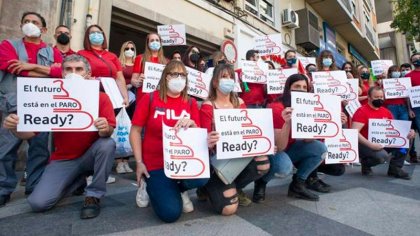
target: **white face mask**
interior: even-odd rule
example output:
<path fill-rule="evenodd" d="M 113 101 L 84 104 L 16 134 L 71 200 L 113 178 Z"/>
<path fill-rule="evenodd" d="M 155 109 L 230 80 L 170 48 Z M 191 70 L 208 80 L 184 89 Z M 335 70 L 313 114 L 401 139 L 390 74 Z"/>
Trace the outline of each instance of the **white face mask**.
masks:
<path fill-rule="evenodd" d="M 173 93 L 179 93 L 184 90 L 184 89 L 186 85 L 186 79 L 184 79 L 179 76 L 180 77 L 174 78 L 168 81 L 168 89 Z"/>
<path fill-rule="evenodd" d="M 78 74 L 74 73 L 69 73 L 65 75 L 64 79 L 71 79 L 78 80 L 82 79 L 81 80 L 85 79 L 84 77 Z"/>
<path fill-rule="evenodd" d="M 25 36 L 30 37 L 40 37 L 41 33 L 40 27 L 39 29 L 35 24 L 31 23 L 27 23 L 22 26 L 22 31 Z"/>
<path fill-rule="evenodd" d="M 124 53 L 125 56 L 128 57 L 134 57 L 135 52 L 131 50 L 126 50 Z"/>

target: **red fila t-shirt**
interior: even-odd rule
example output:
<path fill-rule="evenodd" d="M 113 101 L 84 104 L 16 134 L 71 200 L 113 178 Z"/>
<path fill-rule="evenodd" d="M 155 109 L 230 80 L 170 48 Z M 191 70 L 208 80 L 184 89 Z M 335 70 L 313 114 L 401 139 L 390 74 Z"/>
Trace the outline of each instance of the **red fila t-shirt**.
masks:
<path fill-rule="evenodd" d="M 364 125 L 360 132 L 367 140 L 368 138 L 369 119 L 393 119 L 392 113 L 387 109 L 383 107 L 381 107 L 377 110 L 372 108 L 369 104 L 366 104 L 361 107 L 357 110 L 352 118 L 353 122 L 356 122 L 364 124 Z"/>
<path fill-rule="evenodd" d="M 76 159 L 82 156 L 90 147 L 96 140 L 100 138 L 97 131 L 90 132 L 57 132 L 53 133 L 54 147 L 54 151 L 51 155 L 51 160 L 67 160 Z M 107 94 L 100 92 L 99 95 L 99 117 L 103 117 L 107 119 L 109 126 L 116 127 L 116 121 L 114 112 L 112 104 Z"/>
<path fill-rule="evenodd" d="M 272 108 L 273 122 L 274 129 L 282 129 L 285 122 L 282 116 L 282 112 L 285 108 L 283 104 L 280 102 L 274 102 L 267 105 L 267 108 Z M 286 151 L 290 146 L 290 145 L 294 143 L 295 140 L 291 138 L 291 131 L 290 131 L 288 139 L 288 144 L 286 148 Z"/>
<path fill-rule="evenodd" d="M 191 100 L 182 100 L 182 97 L 175 98 L 167 97 L 167 102 L 165 103 L 159 96 L 159 92 L 152 92 L 154 93 L 145 94 L 140 101 L 137 102 L 135 112 L 132 121 L 132 125 L 143 127 L 145 131 L 144 139 L 142 143 L 142 157 L 148 171 L 162 169 L 163 167 L 163 153 L 162 130 L 162 122 L 171 127 L 175 126 L 178 120 L 187 117 L 195 121 L 198 127 L 200 127 L 198 106 L 196 100 L 193 98 L 188 98 Z M 152 102 L 150 105 L 150 96 L 153 96 Z"/>
<path fill-rule="evenodd" d="M 104 50 L 97 50 L 94 49 L 90 50 L 82 50 L 78 51 L 78 54 L 86 58 L 90 64 L 93 77 L 111 77 L 116 79 L 116 73 L 122 70 L 122 66 L 118 58 L 114 53 Z M 102 58 L 103 60 L 99 59 Z"/>
<path fill-rule="evenodd" d="M 133 71 L 132 73 L 140 73 L 138 74 L 144 73 L 144 70 L 142 60 L 143 55 L 141 54 L 135 58 L 135 59 Z M 137 88 L 136 100 L 139 101 L 140 101 L 144 94 L 142 91 L 142 86 L 141 86 Z M 150 61 L 146 61 L 148 62 L 155 63 L 159 64 L 159 58 L 157 57 L 152 57 Z"/>

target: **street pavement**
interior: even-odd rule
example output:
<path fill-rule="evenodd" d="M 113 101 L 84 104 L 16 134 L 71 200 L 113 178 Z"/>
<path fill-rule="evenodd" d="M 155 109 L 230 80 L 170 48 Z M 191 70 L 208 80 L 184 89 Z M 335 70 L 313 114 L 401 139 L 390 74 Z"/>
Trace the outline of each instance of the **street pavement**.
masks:
<path fill-rule="evenodd" d="M 208 202 L 198 202 L 194 190 L 189 193 L 195 207 L 195 212 L 182 215 L 178 222 L 170 224 L 163 223 L 155 216 L 151 208 L 137 208 L 135 201 L 136 190 L 135 181 L 135 174 L 114 175 L 118 182 L 108 185 L 108 193 L 101 203 L 101 213 L 97 218 L 89 220 L 80 220 L 79 215 L 83 200 L 82 196 L 65 198 L 53 209 L 44 213 L 32 213 L 23 193 L 23 187 L 19 187 L 12 197 L 12 201 L 0 209 L 0 235 L 149 235 L 285 235 L 420 235 L 420 164 L 403 167 L 413 176 L 412 180 L 402 180 L 388 177 L 386 173 L 388 164 L 373 167 L 374 175 L 370 177 L 361 176 L 359 166 L 347 166 L 345 175 L 338 177 L 319 175 L 323 180 L 332 185 L 332 191 L 327 194 L 321 194 L 319 202 L 311 202 L 287 197 L 287 189 L 290 179 L 276 179 L 269 183 L 266 200 L 263 204 L 253 204 L 248 207 L 240 207 L 236 215 L 228 217 L 222 217 L 213 212 Z M 252 196 L 253 184 L 244 189 L 248 196 Z"/>

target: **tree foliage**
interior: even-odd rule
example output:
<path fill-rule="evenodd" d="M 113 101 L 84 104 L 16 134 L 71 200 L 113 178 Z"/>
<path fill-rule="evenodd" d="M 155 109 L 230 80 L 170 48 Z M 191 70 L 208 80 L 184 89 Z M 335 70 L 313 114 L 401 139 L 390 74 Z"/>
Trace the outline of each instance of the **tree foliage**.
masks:
<path fill-rule="evenodd" d="M 406 34 L 408 39 L 414 39 L 420 42 L 420 0 L 394 0 L 392 2 L 394 6 L 394 19 L 391 25 L 391 27 L 402 33 Z"/>

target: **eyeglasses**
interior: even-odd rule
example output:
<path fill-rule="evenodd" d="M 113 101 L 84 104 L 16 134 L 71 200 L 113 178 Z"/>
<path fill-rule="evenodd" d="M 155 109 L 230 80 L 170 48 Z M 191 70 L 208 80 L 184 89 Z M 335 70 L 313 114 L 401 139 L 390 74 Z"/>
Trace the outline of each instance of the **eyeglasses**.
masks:
<path fill-rule="evenodd" d="M 186 73 L 178 72 L 171 72 L 167 74 L 172 78 L 178 78 L 180 76 L 182 78 L 186 78 L 187 74 Z"/>
<path fill-rule="evenodd" d="M 136 51 L 134 50 L 136 49 L 127 47 L 126 49 L 125 47 L 125 51 L 131 50 L 132 51 Z"/>

